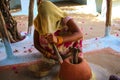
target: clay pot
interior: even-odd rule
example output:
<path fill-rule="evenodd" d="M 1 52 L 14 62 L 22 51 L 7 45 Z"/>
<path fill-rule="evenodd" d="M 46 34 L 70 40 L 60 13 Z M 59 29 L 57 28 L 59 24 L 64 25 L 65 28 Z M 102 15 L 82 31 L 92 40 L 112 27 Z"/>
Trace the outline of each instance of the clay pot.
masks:
<path fill-rule="evenodd" d="M 86 60 L 80 57 L 78 59 L 79 63 L 77 64 L 75 64 L 71 63 L 71 60 L 73 59 L 69 58 L 65 59 L 61 65 L 59 75 L 60 80 L 90 80 L 91 76 L 92 78 L 92 73 L 90 68 Z"/>

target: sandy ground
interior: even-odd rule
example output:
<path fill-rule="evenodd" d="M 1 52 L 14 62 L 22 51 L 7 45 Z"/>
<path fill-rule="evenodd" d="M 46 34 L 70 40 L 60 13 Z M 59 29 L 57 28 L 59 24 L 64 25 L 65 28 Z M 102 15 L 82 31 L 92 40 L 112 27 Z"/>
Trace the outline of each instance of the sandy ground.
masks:
<path fill-rule="evenodd" d="M 112 74 L 120 76 L 120 67 L 119 62 L 120 64 L 119 60 L 120 62 L 120 55 L 118 54 L 119 53 L 110 48 L 103 48 L 105 49 L 96 50 L 88 52 L 85 53 L 84 56 L 86 59 L 86 60 L 90 62 L 98 65 L 102 67 L 107 70 L 110 74 Z"/>
<path fill-rule="evenodd" d="M 84 38 L 85 40 L 93 38 L 102 37 L 104 36 L 105 32 L 105 20 L 99 13 L 95 13 L 95 14 L 90 11 L 90 9 L 88 12 L 88 7 L 84 5 L 71 4 L 67 5 L 65 3 L 63 4 L 57 4 L 59 7 L 65 11 L 69 12 L 70 14 L 75 20 L 81 28 L 82 29 L 84 34 Z M 119 73 L 120 75 L 120 61 L 119 63 L 120 59 L 119 60 L 120 56 L 115 56 L 112 54 L 107 54 L 105 53 L 114 52 L 114 50 L 108 49 L 107 51 L 105 50 L 101 50 L 104 52 L 98 52 L 100 51 L 96 52 L 100 54 L 92 54 L 94 55 L 88 54 L 90 53 L 85 54 L 85 58 L 91 63 L 95 63 L 91 65 L 93 69 L 94 70 L 98 70 L 98 67 L 92 65 L 94 65 L 94 64 L 99 66 L 101 71 L 98 71 L 98 76 L 100 73 L 100 76 L 98 77 L 107 76 L 107 78 L 105 79 L 100 79 L 100 78 L 96 80 L 108 80 L 108 76 L 111 74 L 114 74 L 120 76 Z M 27 31 L 28 21 L 28 17 L 29 16 L 25 15 L 20 16 L 22 15 L 18 16 L 15 16 L 16 21 L 17 19 L 18 25 L 18 31 L 21 32 L 25 32 L 26 35 Z M 116 37 L 120 37 L 120 18 L 119 15 L 116 19 L 116 17 L 112 17 L 111 34 L 115 35 Z M 35 80 L 37 80 L 36 78 Z M 115 52 L 116 54 L 116 51 Z M 106 73 L 107 72 L 109 73 Z M 107 74 L 104 74 L 105 73 Z"/>

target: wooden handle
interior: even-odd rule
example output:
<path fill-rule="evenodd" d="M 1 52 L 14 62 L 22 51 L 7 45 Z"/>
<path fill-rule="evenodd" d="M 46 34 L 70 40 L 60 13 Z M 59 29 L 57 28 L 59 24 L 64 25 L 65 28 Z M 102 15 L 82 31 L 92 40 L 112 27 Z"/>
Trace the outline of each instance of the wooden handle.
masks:
<path fill-rule="evenodd" d="M 52 44 L 54 50 L 57 56 L 60 63 L 62 64 L 63 62 L 63 60 L 60 54 L 59 53 L 59 52 L 55 44 Z"/>

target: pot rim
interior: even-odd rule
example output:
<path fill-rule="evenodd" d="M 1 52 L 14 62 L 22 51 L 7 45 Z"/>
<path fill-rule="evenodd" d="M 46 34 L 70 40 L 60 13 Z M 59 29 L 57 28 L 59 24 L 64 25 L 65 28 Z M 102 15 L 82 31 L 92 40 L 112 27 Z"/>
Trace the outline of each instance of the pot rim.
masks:
<path fill-rule="evenodd" d="M 80 63 L 76 64 L 74 64 L 70 61 L 72 61 L 72 57 L 68 57 L 70 58 L 66 58 L 63 62 L 62 64 L 65 63 L 73 65 L 80 65 L 84 60 L 85 62 L 85 59 L 81 57 L 78 57 L 78 62 Z"/>

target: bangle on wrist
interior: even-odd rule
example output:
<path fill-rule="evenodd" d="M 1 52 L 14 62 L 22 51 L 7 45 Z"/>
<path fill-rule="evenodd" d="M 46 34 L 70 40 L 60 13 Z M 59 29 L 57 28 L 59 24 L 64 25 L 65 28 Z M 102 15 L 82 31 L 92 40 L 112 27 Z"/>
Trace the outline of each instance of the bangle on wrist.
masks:
<path fill-rule="evenodd" d="M 63 43 L 63 37 L 59 36 L 57 36 L 57 43 L 58 45 Z"/>

